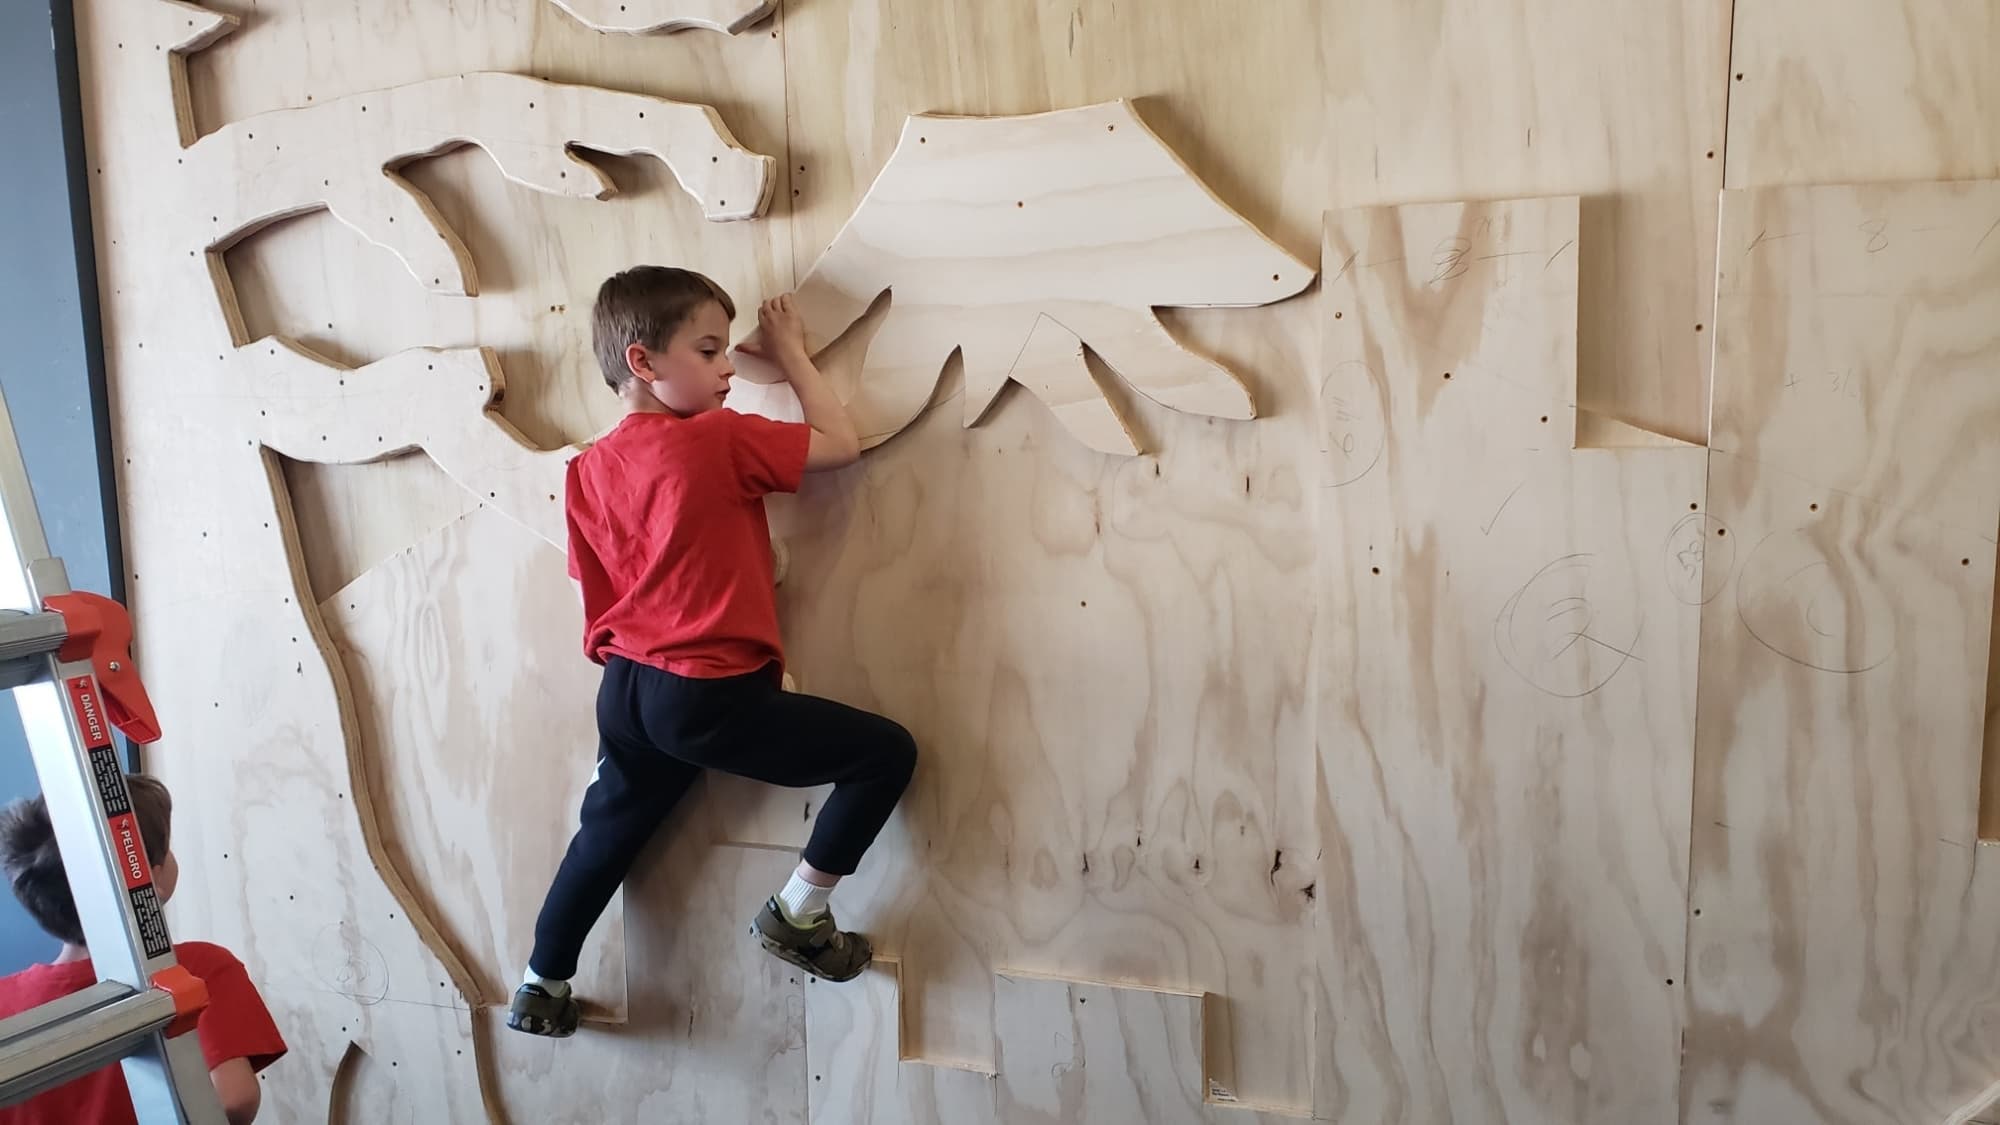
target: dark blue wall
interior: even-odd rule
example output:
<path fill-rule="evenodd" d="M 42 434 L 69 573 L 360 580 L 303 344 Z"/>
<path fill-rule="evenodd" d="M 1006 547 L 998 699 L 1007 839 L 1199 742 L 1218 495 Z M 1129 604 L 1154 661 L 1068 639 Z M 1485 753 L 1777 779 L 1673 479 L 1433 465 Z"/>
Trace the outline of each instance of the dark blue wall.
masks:
<path fill-rule="evenodd" d="M 73 587 L 119 596 L 110 561 L 116 557 L 115 502 L 110 495 L 94 265 L 83 165 L 70 0 L 0 0 L 0 194 L 0 390 L 6 395 L 52 552 L 65 560 Z M 52 956 L 57 946 L 36 927 L 9 894 L 0 894 L 0 974 Z M 0 802 L 37 792 L 36 779 L 10 693 L 0 693 Z"/>

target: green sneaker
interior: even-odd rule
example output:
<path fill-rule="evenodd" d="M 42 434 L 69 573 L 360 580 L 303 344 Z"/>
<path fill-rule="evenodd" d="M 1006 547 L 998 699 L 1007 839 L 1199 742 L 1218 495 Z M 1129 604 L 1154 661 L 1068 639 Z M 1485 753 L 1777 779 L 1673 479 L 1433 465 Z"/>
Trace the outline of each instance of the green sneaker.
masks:
<path fill-rule="evenodd" d="M 768 900 L 751 925 L 751 931 L 765 950 L 815 976 L 834 982 L 849 981 L 858 976 L 872 960 L 872 947 L 862 935 L 840 931 L 830 910 L 809 926 L 802 927 L 789 922 L 774 896 Z"/>
<path fill-rule="evenodd" d="M 577 1031 L 580 1021 L 580 1010 L 572 992 L 557 997 L 536 984 L 524 984 L 517 989 L 511 1002 L 508 1023 L 509 1028 L 530 1034 L 555 1038 L 567 1038 Z"/>

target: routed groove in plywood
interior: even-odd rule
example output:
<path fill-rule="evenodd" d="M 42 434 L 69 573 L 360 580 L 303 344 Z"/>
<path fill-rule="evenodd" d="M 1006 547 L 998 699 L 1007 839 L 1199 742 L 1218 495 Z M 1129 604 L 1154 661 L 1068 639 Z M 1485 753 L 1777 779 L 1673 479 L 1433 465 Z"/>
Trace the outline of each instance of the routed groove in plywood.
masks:
<path fill-rule="evenodd" d="M 567 658 L 577 643 L 578 615 L 559 552 L 491 509 L 480 509 L 460 518 L 336 592 L 320 608 L 346 668 L 381 834 L 413 890 L 480 986 L 475 1003 L 505 1006 L 531 951 L 534 918 L 568 841 L 565 834 L 591 776 L 597 671 L 585 660 Z M 627 985 L 622 902 L 615 900 L 591 936 L 574 986 L 589 1018 L 624 1017 Z M 562 814 L 548 830 L 523 831 L 556 810 Z M 524 659 L 495 663 L 485 654 L 518 650 Z"/>

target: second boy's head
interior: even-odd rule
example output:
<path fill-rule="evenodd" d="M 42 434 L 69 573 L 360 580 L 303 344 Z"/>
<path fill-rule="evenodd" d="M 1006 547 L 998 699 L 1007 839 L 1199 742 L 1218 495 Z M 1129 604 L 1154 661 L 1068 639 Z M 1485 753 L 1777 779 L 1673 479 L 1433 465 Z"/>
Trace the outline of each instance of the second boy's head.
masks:
<path fill-rule="evenodd" d="M 666 410 L 685 417 L 721 407 L 734 371 L 728 355 L 728 336 L 735 309 L 730 297 L 712 280 L 694 271 L 658 266 L 638 266 L 610 277 L 600 286 L 592 312 L 593 347 L 606 381 L 633 410 Z"/>
<path fill-rule="evenodd" d="M 15 802 L 0 811 L 0 870 L 4 870 L 19 902 L 46 932 L 69 945 L 84 946 L 82 928 L 45 801 L 39 796 Z M 155 891 L 162 903 L 171 897 L 178 879 L 178 868 L 170 849 L 172 800 L 167 788 L 153 776 L 127 774 L 125 779 L 141 840 L 153 870 Z"/>

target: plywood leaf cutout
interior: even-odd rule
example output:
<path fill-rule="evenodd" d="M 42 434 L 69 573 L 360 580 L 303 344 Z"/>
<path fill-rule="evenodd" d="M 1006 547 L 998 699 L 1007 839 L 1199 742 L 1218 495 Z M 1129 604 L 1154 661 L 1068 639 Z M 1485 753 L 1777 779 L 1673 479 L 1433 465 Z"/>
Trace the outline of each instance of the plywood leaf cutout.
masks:
<path fill-rule="evenodd" d="M 776 10 L 774 1 L 753 2 L 749 0 L 552 0 L 555 4 L 591 28 L 604 32 L 640 34 L 655 32 L 667 32 L 698 28 L 737 34 L 761 22 Z"/>
<path fill-rule="evenodd" d="M 209 186 L 209 251 L 218 253 L 277 220 L 324 208 L 363 237 L 397 255 L 421 284 L 434 291 L 476 296 L 479 282 L 471 255 L 425 195 L 397 172 L 407 164 L 472 144 L 486 150 L 509 180 L 552 194 L 604 200 L 617 190 L 608 176 L 576 154 L 577 146 L 619 155 L 647 154 L 662 161 L 712 222 L 751 219 L 764 213 L 774 184 L 774 159 L 742 148 L 712 107 L 502 73 L 473 73 L 340 98 L 300 108 L 271 111 L 227 126 L 195 142 L 185 157 L 190 176 Z"/>
<path fill-rule="evenodd" d="M 962 351 L 966 375 L 965 423 L 975 425 L 1010 379 L 1024 384 L 1089 445 L 1112 452 L 1137 453 L 1138 444 L 1093 381 L 1077 344 L 1086 345 L 1129 385 L 1169 409 L 1244 420 L 1256 413 L 1248 391 L 1232 372 L 1176 342 L 1152 311 L 1157 307 L 1254 306 L 1278 301 L 1305 289 L 1316 272 L 1277 246 L 1214 196 L 1138 117 L 1129 102 L 1123 101 L 1020 117 L 969 118 L 916 115 L 908 120 L 897 148 L 853 216 L 800 284 L 797 298 L 815 351 L 853 324 L 885 290 L 892 300 L 847 403 L 868 448 L 906 427 L 927 404 L 951 353 Z"/>

